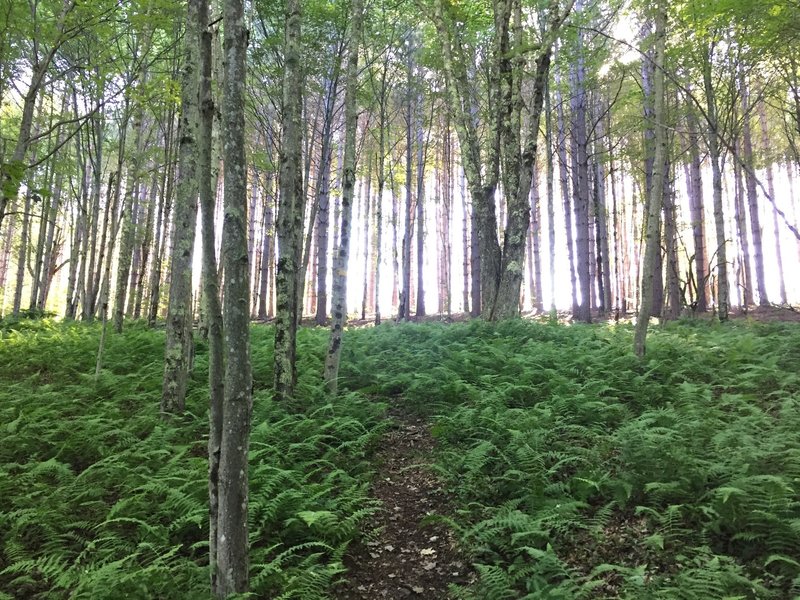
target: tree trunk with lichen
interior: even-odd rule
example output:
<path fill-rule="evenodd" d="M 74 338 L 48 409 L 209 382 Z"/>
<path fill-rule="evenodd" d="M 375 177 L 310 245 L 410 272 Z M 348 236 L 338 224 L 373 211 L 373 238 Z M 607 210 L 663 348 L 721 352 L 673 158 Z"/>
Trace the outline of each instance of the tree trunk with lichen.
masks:
<path fill-rule="evenodd" d="M 165 363 L 160 412 L 164 415 L 182 413 L 184 409 L 189 370 L 189 355 L 192 342 L 192 277 L 193 255 L 197 214 L 197 132 L 199 120 L 198 91 L 200 68 L 200 4 L 206 0 L 191 0 L 188 4 L 182 79 L 181 110 L 179 129 L 178 177 L 170 268 L 171 275 L 166 325 Z M 123 306 L 117 305 L 115 314 L 121 318 Z M 118 303 L 121 297 L 118 283 Z M 126 242 L 131 241 L 126 233 Z"/>
<path fill-rule="evenodd" d="M 280 401 L 292 398 L 297 378 L 296 365 L 296 339 L 300 308 L 300 295 L 298 291 L 302 258 L 303 228 L 305 201 L 303 190 L 302 153 L 302 91 L 303 83 L 301 62 L 301 8 L 299 0 L 287 0 L 286 11 L 282 123 L 283 129 L 280 164 L 280 193 L 276 232 L 278 240 L 279 253 L 275 286 L 276 298 L 274 377 L 276 398 Z"/>

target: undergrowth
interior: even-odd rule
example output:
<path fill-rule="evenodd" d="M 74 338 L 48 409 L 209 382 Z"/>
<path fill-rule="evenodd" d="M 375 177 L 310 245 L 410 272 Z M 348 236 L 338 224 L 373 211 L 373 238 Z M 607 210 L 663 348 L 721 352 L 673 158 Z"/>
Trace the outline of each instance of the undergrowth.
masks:
<path fill-rule="evenodd" d="M 401 396 L 411 406 L 431 416 L 440 449 L 437 467 L 449 483 L 461 510 L 446 518 L 475 562 L 477 585 L 453 591 L 456 598 L 501 600 L 505 598 L 556 599 L 605 598 L 703 600 L 711 599 L 800 598 L 800 329 L 793 325 L 732 324 L 725 327 L 684 322 L 652 332 L 646 362 L 632 357 L 630 328 L 542 325 L 517 320 L 496 325 L 479 322 L 450 326 L 412 325 L 361 332 L 346 341 L 349 387 L 387 396 Z"/>
<path fill-rule="evenodd" d="M 383 407 L 375 398 L 393 398 L 430 417 L 439 444 L 434 466 L 448 483 L 458 511 L 441 517 L 455 530 L 476 571 L 475 584 L 451 590 L 461 600 L 623 598 L 632 600 L 783 599 L 800 597 L 800 327 L 787 324 L 672 324 L 651 333 L 645 362 L 632 357 L 630 328 L 541 324 L 519 321 L 500 323 L 390 325 L 346 332 L 342 367 L 342 398 L 326 401 L 319 379 L 327 332 L 322 329 L 301 331 L 299 400 L 295 406 L 279 406 L 270 399 L 272 330 L 253 327 L 254 412 L 251 454 L 251 578 L 255 598 L 322 598 L 343 574 L 342 556 L 375 505 L 368 497 L 369 451 L 381 435 Z M 0 336 L 0 514 L 0 598 L 207 598 L 206 348 L 199 342 L 185 419 L 166 425 L 157 418 L 162 371 L 163 334 L 134 325 L 121 336 L 109 335 L 105 368 L 95 381 L 94 366 L 99 327 L 43 321 L 13 322 Z"/>
<path fill-rule="evenodd" d="M 207 481 L 206 347 L 199 342 L 185 418 L 169 425 L 157 418 L 163 370 L 163 335 L 133 323 L 122 336 L 108 335 L 104 368 L 96 380 L 94 374 L 100 327 L 44 321 L 8 322 L 0 337 L 0 521 L 0 598 L 58 599 L 153 598 L 194 600 L 209 597 Z M 340 559 L 374 505 L 366 493 L 371 473 L 367 453 L 380 434 L 382 406 L 353 393 L 333 404 L 326 401 L 319 381 L 323 334 L 303 331 L 300 339 L 302 408 L 280 406 L 270 398 L 272 333 L 264 327 L 253 328 L 255 396 L 250 461 L 251 586 L 254 598 L 319 599 L 344 570 Z"/>

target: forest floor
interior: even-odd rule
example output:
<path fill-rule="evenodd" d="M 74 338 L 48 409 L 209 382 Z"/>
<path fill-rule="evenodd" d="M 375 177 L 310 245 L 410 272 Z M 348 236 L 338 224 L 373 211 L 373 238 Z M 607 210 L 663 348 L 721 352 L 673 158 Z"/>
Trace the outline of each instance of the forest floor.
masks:
<path fill-rule="evenodd" d="M 345 581 L 333 594 L 338 600 L 399 600 L 411 597 L 439 600 L 447 598 L 449 584 L 468 584 L 473 575 L 465 557 L 460 554 L 452 531 L 436 520 L 434 516 L 448 515 L 454 507 L 441 482 L 428 463 L 433 459 L 435 441 L 430 433 L 430 423 L 418 415 L 409 412 L 400 403 L 394 403 L 386 415 L 396 423 L 396 427 L 386 434 L 374 459 L 378 469 L 370 494 L 381 502 L 381 509 L 368 520 L 367 528 L 373 528 L 373 533 L 353 547 L 345 557 L 344 563 L 348 570 Z"/>
<path fill-rule="evenodd" d="M 344 338 L 339 397 L 329 398 L 321 380 L 328 330 L 316 326 L 299 330 L 297 402 L 277 403 L 272 394 L 273 327 L 252 326 L 253 411 L 250 445 L 250 581 L 253 597 L 289 600 L 348 600 L 549 598 L 567 600 L 786 600 L 800 597 L 800 325 L 788 321 L 797 313 L 783 309 L 755 309 L 724 324 L 696 317 L 651 328 L 645 360 L 633 356 L 630 323 L 562 324 L 560 319 L 409 323 L 348 328 Z M 43 320 L 0 320 L 0 600 L 143 599 L 195 600 L 207 597 L 207 343 L 198 336 L 185 416 L 167 424 L 158 415 L 163 378 L 164 331 L 128 322 L 122 335 L 108 334 L 102 369 L 94 374 L 101 325 Z"/>

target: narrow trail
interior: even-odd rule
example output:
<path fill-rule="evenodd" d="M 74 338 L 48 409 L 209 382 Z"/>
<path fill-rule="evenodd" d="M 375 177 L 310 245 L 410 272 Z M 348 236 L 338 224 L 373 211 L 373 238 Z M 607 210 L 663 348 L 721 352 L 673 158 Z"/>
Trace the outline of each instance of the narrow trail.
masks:
<path fill-rule="evenodd" d="M 382 502 L 382 507 L 369 524 L 377 533 L 351 549 L 345 558 L 345 566 L 349 569 L 345 582 L 334 590 L 333 596 L 339 600 L 372 600 L 418 598 L 434 600 L 448 598 L 448 585 L 467 583 L 473 577 L 468 563 L 458 551 L 452 533 L 441 523 L 421 523 L 430 514 L 448 514 L 450 510 L 449 500 L 438 479 L 425 464 L 430 461 L 435 444 L 428 421 L 394 406 L 388 414 L 399 426 L 384 437 L 381 450 L 375 455 L 378 471 L 370 493 Z"/>

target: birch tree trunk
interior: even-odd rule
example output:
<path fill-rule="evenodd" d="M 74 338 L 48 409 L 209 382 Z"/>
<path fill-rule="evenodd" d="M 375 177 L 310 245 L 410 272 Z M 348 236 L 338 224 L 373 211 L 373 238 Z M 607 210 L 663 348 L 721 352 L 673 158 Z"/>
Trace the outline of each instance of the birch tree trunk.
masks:
<path fill-rule="evenodd" d="M 677 213 L 674 188 L 670 184 L 670 171 L 672 163 L 668 156 L 665 166 L 663 197 L 664 229 L 664 244 L 666 248 L 666 282 L 667 296 L 663 314 L 665 320 L 675 320 L 680 316 L 681 304 L 680 279 L 678 257 L 678 246 Z M 669 155 L 669 144 L 665 154 Z"/>
<path fill-rule="evenodd" d="M 164 157 L 166 163 L 161 177 L 158 213 L 156 228 L 156 245 L 154 251 L 154 257 L 149 286 L 150 292 L 147 321 L 150 327 L 154 327 L 158 316 L 161 294 L 160 294 L 164 255 L 168 240 L 167 232 L 171 207 L 172 179 L 172 169 L 173 143 L 172 136 L 174 125 L 173 110 L 169 114 L 165 142 Z"/>
<path fill-rule="evenodd" d="M 606 175 L 605 165 L 603 161 L 603 140 L 606 136 L 605 125 L 602 114 L 605 109 L 604 102 L 598 102 L 598 109 L 596 129 L 597 140 L 595 145 L 594 172 L 595 211 L 597 238 L 597 264 L 600 272 L 598 280 L 601 287 L 600 300 L 600 307 L 603 313 L 607 313 L 612 310 L 613 303 L 612 294 L 610 259 L 610 247 L 608 231 L 608 221 Z"/>
<path fill-rule="evenodd" d="M 551 88 L 549 78 L 544 93 L 545 134 L 546 150 L 546 184 L 548 227 L 548 251 L 550 283 L 550 310 L 555 310 L 556 303 L 555 280 L 555 218 L 554 195 L 554 169 L 553 128 L 551 102 Z"/>
<path fill-rule="evenodd" d="M 366 156 L 367 168 L 366 178 L 362 190 L 362 203 L 363 209 L 361 215 L 364 226 L 363 251 L 364 253 L 364 274 L 362 292 L 361 319 L 365 321 L 368 308 L 369 298 L 370 260 L 370 215 L 371 195 L 372 173 L 372 162 L 368 153 L 365 151 Z"/>

